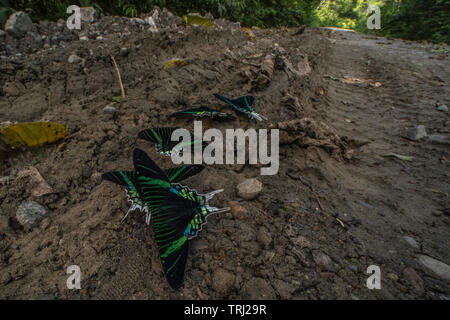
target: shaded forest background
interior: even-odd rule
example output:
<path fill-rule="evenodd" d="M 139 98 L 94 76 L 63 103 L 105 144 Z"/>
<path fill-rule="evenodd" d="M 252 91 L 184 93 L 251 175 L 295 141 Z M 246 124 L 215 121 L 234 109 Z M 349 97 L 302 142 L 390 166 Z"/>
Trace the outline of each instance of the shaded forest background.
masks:
<path fill-rule="evenodd" d="M 190 12 L 197 12 L 203 14 L 210 12 L 216 18 L 225 18 L 232 21 L 238 21 L 244 26 L 266 28 L 285 26 L 290 27 L 302 25 L 307 25 L 315 27 L 339 27 L 351 29 L 361 32 L 414 40 L 425 40 L 450 43 L 450 0 L 330 0 L 185 0 L 181 1 L 161 0 L 118 0 L 114 1 L 102 0 L 39 0 L 0 0 L 0 23 L 2 27 L 8 16 L 15 10 L 25 10 L 31 16 L 34 21 L 45 20 L 54 20 L 67 18 L 66 8 L 70 5 L 75 4 L 81 6 L 94 6 L 99 16 L 112 14 L 133 17 L 138 17 L 141 13 L 150 12 L 155 5 L 168 8 L 172 12 L 178 15 L 182 15 Z M 366 21 L 370 15 L 367 11 L 368 5 L 378 5 L 381 10 L 381 30 L 368 30 Z"/>

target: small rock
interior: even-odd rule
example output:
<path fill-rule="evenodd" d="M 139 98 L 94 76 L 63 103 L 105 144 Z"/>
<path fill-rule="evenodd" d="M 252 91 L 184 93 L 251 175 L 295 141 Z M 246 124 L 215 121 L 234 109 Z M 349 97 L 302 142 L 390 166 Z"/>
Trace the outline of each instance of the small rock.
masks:
<path fill-rule="evenodd" d="M 5 27 L 5 31 L 10 34 L 17 38 L 23 37 L 29 32 L 36 32 L 36 28 L 33 24 L 28 14 L 23 11 L 19 11 L 14 13 L 10 16 L 6 22 Z"/>
<path fill-rule="evenodd" d="M 240 203 L 233 201 L 232 201 L 228 203 L 229 208 L 230 206 L 230 211 L 234 218 L 238 219 L 239 220 L 244 220 L 248 215 L 248 210 L 244 207 L 238 204 Z"/>
<path fill-rule="evenodd" d="M 255 277 L 246 282 L 243 287 L 242 298 L 246 300 L 272 300 L 276 298 L 275 292 L 268 282 L 261 278 Z"/>
<path fill-rule="evenodd" d="M 424 285 L 423 280 L 417 273 L 413 268 L 408 267 L 403 270 L 403 275 L 404 277 L 413 288 L 416 293 L 420 295 L 424 294 Z"/>
<path fill-rule="evenodd" d="M 314 261 L 318 267 L 322 270 L 326 271 L 330 269 L 331 263 L 332 262 L 330 257 L 327 255 L 321 252 L 315 252 L 314 251 L 313 256 Z"/>
<path fill-rule="evenodd" d="M 388 278 L 395 282 L 397 282 L 399 279 L 398 275 L 397 275 L 394 273 L 388 273 L 387 276 Z"/>
<path fill-rule="evenodd" d="M 420 247 L 416 240 L 415 240 L 412 238 L 408 236 L 405 236 L 403 237 L 406 242 L 411 246 L 417 249 L 420 249 Z"/>
<path fill-rule="evenodd" d="M 430 143 L 441 144 L 450 145 L 450 138 L 447 136 L 440 135 L 438 134 L 433 134 L 435 135 L 430 135 L 428 138 L 428 142 Z"/>
<path fill-rule="evenodd" d="M 5 38 L 6 36 L 6 32 L 0 29 L 0 38 Z"/>
<path fill-rule="evenodd" d="M 417 141 L 427 136 L 427 133 L 424 125 L 419 125 L 415 127 L 407 130 L 405 134 L 405 137 L 413 141 Z"/>
<path fill-rule="evenodd" d="M 221 294 L 225 294 L 229 293 L 232 288 L 234 287 L 235 280 L 235 276 L 231 273 L 221 268 L 217 268 L 214 272 L 212 276 L 212 283 L 213 289 Z"/>
<path fill-rule="evenodd" d="M 103 110 L 104 115 L 105 113 L 106 118 L 112 120 L 116 116 L 117 110 L 115 107 L 108 105 L 110 106 L 106 106 Z"/>
<path fill-rule="evenodd" d="M 437 110 L 440 111 L 444 112 L 448 112 L 448 108 L 445 104 L 441 104 L 437 106 Z"/>
<path fill-rule="evenodd" d="M 419 255 L 418 257 L 418 261 L 424 266 L 442 279 L 448 282 L 450 282 L 450 266 L 440 261 L 425 255 Z"/>
<path fill-rule="evenodd" d="M 257 233 L 257 239 L 259 243 L 265 247 L 268 247 L 272 241 L 272 238 L 268 230 L 264 227 L 260 227 Z"/>
<path fill-rule="evenodd" d="M 122 47 L 120 50 L 120 54 L 123 58 L 124 57 L 128 56 L 129 53 L 129 49 L 126 47 Z"/>
<path fill-rule="evenodd" d="M 258 180 L 254 178 L 250 179 L 248 179 L 244 181 L 237 186 L 238 191 L 238 195 L 242 198 L 246 200 L 252 200 L 254 199 L 261 193 L 262 189 L 262 183 Z"/>
<path fill-rule="evenodd" d="M 19 223 L 25 227 L 25 228 L 30 229 L 37 226 L 48 214 L 48 210 L 41 205 L 33 201 L 28 201 L 21 204 L 18 209 L 16 213 L 16 217 Z"/>
<path fill-rule="evenodd" d="M 82 58 L 76 55 L 72 54 L 73 55 L 70 55 L 68 59 L 68 63 L 74 64 L 76 63 L 80 63 L 82 60 Z"/>
<path fill-rule="evenodd" d="M 86 36 L 80 36 L 79 39 L 81 41 L 87 41 L 90 39 Z"/>
<path fill-rule="evenodd" d="M 35 167 L 29 167 L 18 172 L 17 178 L 21 179 L 24 178 L 28 178 L 27 189 L 32 195 L 36 197 L 40 197 L 44 195 L 52 193 L 53 191 L 49 184 L 46 182 L 39 172 Z"/>
<path fill-rule="evenodd" d="M 143 19 L 137 18 L 131 18 L 130 21 L 134 22 L 132 23 L 141 24 L 146 24 L 146 23 Z"/>
<path fill-rule="evenodd" d="M 91 181 L 95 183 L 93 184 L 97 184 L 96 185 L 101 183 L 102 181 L 102 174 L 99 172 L 94 172 L 91 176 Z"/>
<path fill-rule="evenodd" d="M 101 41 L 105 40 L 104 39 L 104 37 L 102 36 L 98 36 L 97 35 L 96 40 Z"/>

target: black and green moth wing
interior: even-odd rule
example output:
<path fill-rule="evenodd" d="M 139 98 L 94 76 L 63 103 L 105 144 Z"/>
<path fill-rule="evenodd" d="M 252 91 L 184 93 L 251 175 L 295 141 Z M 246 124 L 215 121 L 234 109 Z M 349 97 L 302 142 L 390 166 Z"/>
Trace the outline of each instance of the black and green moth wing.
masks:
<path fill-rule="evenodd" d="M 167 175 L 143 150 L 135 148 L 133 152 L 133 161 L 135 168 L 137 178 L 135 179 L 138 181 L 140 176 L 144 176 L 150 178 L 163 181 L 168 183 L 169 179 Z"/>
<path fill-rule="evenodd" d="M 220 100 L 228 104 L 237 110 L 241 112 L 245 112 L 245 110 L 251 112 L 253 112 L 254 97 L 252 96 L 245 96 L 235 99 L 231 99 L 224 96 L 222 96 L 218 94 L 214 94 L 215 97 Z"/>
<path fill-rule="evenodd" d="M 152 222 L 154 227 L 155 240 L 159 251 L 162 265 L 167 280 L 172 288 L 178 289 L 182 286 L 184 278 L 184 274 L 188 253 L 189 244 L 187 235 L 185 233 L 186 228 L 194 217 L 198 203 L 181 197 L 165 188 L 166 196 L 158 205 L 158 207 L 153 216 Z M 147 206 L 153 206 L 154 199 L 153 193 L 145 193 L 144 200 Z"/>
<path fill-rule="evenodd" d="M 174 113 L 169 116 L 173 117 L 200 117 L 211 116 L 211 112 L 214 111 L 207 107 L 201 107 L 199 108 L 189 109 L 177 112 Z"/>
<path fill-rule="evenodd" d="M 133 158 L 136 174 L 136 181 L 137 179 L 136 187 L 140 196 L 140 197 L 150 212 L 151 216 L 155 216 L 159 212 L 159 208 L 166 198 L 170 185 L 169 179 L 166 173 L 160 168 L 149 158 L 145 152 L 139 149 L 135 149 L 133 153 Z"/>
<path fill-rule="evenodd" d="M 137 185 L 137 176 L 135 171 L 115 171 L 113 172 L 109 172 L 102 175 L 102 179 L 112 182 L 125 187 L 127 195 L 128 195 L 129 199 L 132 203 L 132 208 L 138 208 L 143 210 L 143 204 L 141 199 L 139 193 Z"/>
<path fill-rule="evenodd" d="M 204 169 L 204 165 L 183 165 L 185 166 L 176 167 L 165 170 L 170 182 L 173 183 L 179 182 L 195 175 L 199 173 Z"/>
<path fill-rule="evenodd" d="M 179 128 L 169 127 L 161 127 L 157 128 L 152 128 L 141 131 L 138 135 L 138 138 L 157 144 L 159 150 L 165 152 L 170 152 L 173 148 L 175 146 L 181 141 L 181 136 L 179 141 L 171 141 L 172 133 Z"/>
<path fill-rule="evenodd" d="M 130 188 L 135 188 L 136 180 L 136 173 L 133 171 L 114 171 L 112 172 L 108 172 L 102 175 L 102 179 Z"/>

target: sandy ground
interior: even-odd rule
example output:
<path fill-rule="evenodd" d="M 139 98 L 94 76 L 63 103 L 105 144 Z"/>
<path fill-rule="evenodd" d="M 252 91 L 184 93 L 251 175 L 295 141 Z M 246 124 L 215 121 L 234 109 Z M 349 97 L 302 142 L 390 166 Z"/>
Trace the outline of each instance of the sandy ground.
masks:
<path fill-rule="evenodd" d="M 2 61 L 0 67 L 0 121 L 50 121 L 65 124 L 70 136 L 62 143 L 20 153 L 1 163 L 0 176 L 11 178 L 0 187 L 0 298 L 19 299 L 441 299 L 450 297 L 449 275 L 434 272 L 422 264 L 419 258 L 426 255 L 450 265 L 449 148 L 449 114 L 435 110 L 437 102 L 449 105 L 450 62 L 446 55 L 432 51 L 433 45 L 379 38 L 337 30 L 294 29 L 254 30 L 255 38 L 239 30 L 180 26 L 158 32 L 133 32 L 126 38 L 112 32 L 104 41 L 71 41 L 64 47 Z M 276 176 L 260 176 L 258 166 L 213 165 L 184 183 L 201 192 L 226 189 L 212 201 L 219 207 L 236 200 L 244 213 L 212 216 L 198 238 L 193 239 L 183 288 L 177 292 L 170 289 L 163 275 L 151 227 L 144 225 L 144 216 L 137 211 L 121 222 L 129 206 L 125 193 L 119 186 L 101 181 L 100 174 L 112 170 L 132 168 L 131 154 L 135 147 L 143 148 L 163 168 L 171 167 L 170 159 L 157 154 L 153 146 L 136 138 L 139 131 L 153 126 L 178 126 L 192 129 L 192 121 L 168 118 L 173 111 L 204 105 L 234 113 L 238 119 L 230 122 L 203 121 L 203 128 L 281 128 L 280 169 Z M 256 109 L 270 121 L 255 123 L 229 109 L 212 97 L 216 92 L 233 96 L 251 94 L 256 97 Z M 25 200 L 34 200 L 46 206 L 51 213 L 38 227 L 26 231 L 16 220 L 16 209 Z M 33 196 L 26 180 L 16 178 L 18 172 L 28 166 L 35 166 L 55 192 L 38 198 Z M 128 99 L 112 105 L 118 110 L 114 118 L 104 114 L 103 109 L 120 93 L 113 65 L 101 42 L 116 56 Z M 255 177 L 264 184 L 258 199 L 246 201 L 238 197 L 236 187 L 242 180 Z M 441 143 L 433 143 L 426 139 L 416 142 L 403 138 L 405 129 L 424 124 L 428 133 L 440 135 Z M 79 265 L 82 273 L 81 290 L 68 290 L 66 268 L 70 265 Z M 366 287 L 367 267 L 377 265 L 381 270 L 381 290 L 370 290 Z M 171 58 L 187 59 L 189 65 L 166 72 L 161 67 Z M 383 156 L 390 153 L 413 156 L 413 162 Z M 85 62 L 72 65 L 66 61 L 71 54 L 79 55 Z M 273 61 L 276 69 L 267 71 L 266 59 Z"/>

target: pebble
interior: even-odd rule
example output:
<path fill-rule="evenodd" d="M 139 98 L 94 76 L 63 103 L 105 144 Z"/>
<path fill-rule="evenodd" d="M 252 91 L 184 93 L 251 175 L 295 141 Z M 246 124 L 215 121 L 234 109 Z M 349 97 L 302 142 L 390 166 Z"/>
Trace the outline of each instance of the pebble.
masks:
<path fill-rule="evenodd" d="M 98 36 L 97 35 L 96 40 L 101 41 L 105 40 L 104 39 L 104 37 L 102 36 Z"/>
<path fill-rule="evenodd" d="M 413 141 L 417 141 L 427 136 L 427 133 L 424 125 L 419 125 L 415 127 L 407 130 L 405 134 L 405 137 Z"/>
<path fill-rule="evenodd" d="M 238 194 L 240 197 L 246 200 L 252 200 L 254 199 L 261 193 L 262 189 L 262 183 L 258 180 L 254 178 L 250 179 L 248 179 L 244 181 L 237 186 Z"/>
<path fill-rule="evenodd" d="M 212 276 L 212 285 L 214 290 L 222 294 L 226 294 L 230 292 L 230 290 L 234 287 L 235 279 L 235 275 L 221 268 L 217 268 L 214 272 Z"/>
<path fill-rule="evenodd" d="M 5 31 L 14 36 L 18 38 L 23 37 L 29 32 L 35 32 L 36 28 L 33 24 L 31 19 L 26 12 L 22 11 L 17 11 L 9 16 L 9 17 L 5 24 Z"/>
<path fill-rule="evenodd" d="M 420 249 L 420 245 L 418 244 L 416 240 L 408 236 L 405 236 L 403 237 L 406 242 L 411 246 L 417 249 Z"/>
<path fill-rule="evenodd" d="M 257 233 L 257 239 L 259 243 L 265 247 L 268 247 L 272 241 L 272 239 L 271 235 L 268 230 L 264 227 L 260 227 Z"/>
<path fill-rule="evenodd" d="M 68 59 L 68 62 L 72 64 L 79 63 L 82 61 L 82 57 L 81 59 L 79 56 L 72 54 L 74 55 L 70 55 Z"/>
<path fill-rule="evenodd" d="M 320 269 L 325 270 L 325 271 L 330 269 L 331 263 L 332 262 L 330 257 L 327 255 L 321 252 L 314 252 L 313 255 L 313 259 L 316 264 Z"/>
<path fill-rule="evenodd" d="M 387 276 L 388 278 L 395 282 L 397 282 L 399 279 L 398 275 L 397 275 L 394 273 L 388 273 Z"/>
<path fill-rule="evenodd" d="M 440 104 L 442 105 L 438 105 L 437 108 L 438 111 L 447 112 L 448 112 L 448 107 L 444 104 Z"/>
<path fill-rule="evenodd" d="M 124 57 L 128 55 L 129 53 L 129 49 L 126 47 L 122 47 L 120 50 L 120 55 Z"/>
<path fill-rule="evenodd" d="M 107 119 L 108 120 L 112 120 L 116 116 L 117 110 L 115 107 L 109 105 L 104 108 L 103 111 L 104 114 Z"/>
<path fill-rule="evenodd" d="M 81 41 L 87 41 L 90 39 L 86 36 L 80 36 L 79 39 Z"/>
<path fill-rule="evenodd" d="M 428 142 L 433 143 L 439 144 L 443 144 L 450 145 L 450 138 L 442 135 L 436 134 L 432 135 L 431 134 L 428 138 Z"/>
<path fill-rule="evenodd" d="M 239 220 L 244 220 L 248 215 L 248 210 L 244 207 L 240 205 L 239 204 L 238 202 L 234 201 L 230 201 L 228 204 L 229 208 L 230 206 L 230 211 L 233 217 Z"/>
<path fill-rule="evenodd" d="M 448 282 L 450 282 L 450 266 L 440 261 L 425 255 L 420 255 L 417 257 L 419 262 L 424 266 L 442 279 Z"/>
<path fill-rule="evenodd" d="M 21 204 L 18 209 L 16 213 L 16 217 L 19 223 L 26 228 L 30 229 L 35 227 L 40 224 L 40 223 L 49 213 L 47 209 L 38 203 L 32 201 L 28 201 Z"/>

